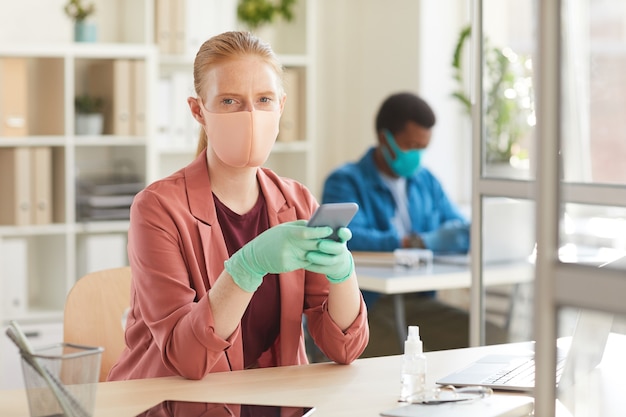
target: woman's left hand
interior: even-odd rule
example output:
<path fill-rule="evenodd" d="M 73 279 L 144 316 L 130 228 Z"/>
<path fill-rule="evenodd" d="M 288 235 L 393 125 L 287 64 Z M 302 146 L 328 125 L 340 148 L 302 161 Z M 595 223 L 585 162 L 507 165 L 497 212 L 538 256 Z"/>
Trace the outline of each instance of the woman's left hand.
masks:
<path fill-rule="evenodd" d="M 336 241 L 329 239 L 323 239 L 318 242 L 317 250 L 308 252 L 305 257 L 311 264 L 304 269 L 314 272 L 325 274 L 331 283 L 339 283 L 344 281 L 351 276 L 354 269 L 354 263 L 351 253 L 347 248 L 346 242 L 351 239 L 352 235 L 351 231 L 345 227 L 341 227 L 337 233 L 340 241 Z"/>

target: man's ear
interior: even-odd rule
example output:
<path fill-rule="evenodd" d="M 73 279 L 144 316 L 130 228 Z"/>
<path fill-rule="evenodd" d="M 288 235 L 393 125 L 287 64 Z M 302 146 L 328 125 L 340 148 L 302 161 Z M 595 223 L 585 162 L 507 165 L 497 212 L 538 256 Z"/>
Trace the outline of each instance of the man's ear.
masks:
<path fill-rule="evenodd" d="M 199 123 L 203 125 L 204 123 L 204 118 L 201 109 L 202 104 L 200 102 L 198 98 L 192 97 L 188 97 L 187 102 L 189 106 L 192 115 L 195 120 Z"/>
<path fill-rule="evenodd" d="M 379 145 L 387 146 L 387 142 L 385 136 L 384 130 L 378 130 L 377 135 Z"/>
<path fill-rule="evenodd" d="M 391 132 L 387 129 L 382 129 L 378 131 L 379 148 L 380 147 L 385 147 L 388 151 L 390 155 L 394 158 L 396 157 L 395 153 L 391 146 L 390 147 L 389 142 L 387 139 L 387 134 L 391 135 Z"/>

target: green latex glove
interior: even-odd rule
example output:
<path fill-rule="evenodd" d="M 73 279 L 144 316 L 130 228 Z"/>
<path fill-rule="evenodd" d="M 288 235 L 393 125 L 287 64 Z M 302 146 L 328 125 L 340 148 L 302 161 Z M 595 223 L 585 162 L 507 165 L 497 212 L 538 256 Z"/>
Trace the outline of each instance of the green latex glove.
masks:
<path fill-rule="evenodd" d="M 333 230 L 329 227 L 306 227 L 307 221 L 299 220 L 278 225 L 267 230 L 245 245 L 228 259 L 224 265 L 226 270 L 232 277 L 235 283 L 246 292 L 253 292 L 261 285 L 263 277 L 269 273 L 282 273 L 308 267 L 311 263 L 306 256 L 309 251 L 315 251 L 318 247 L 319 242 L 325 237 L 330 235 Z"/>
<path fill-rule="evenodd" d="M 354 267 L 353 259 L 351 253 L 347 248 L 346 242 L 351 239 L 352 235 L 351 231 L 344 227 L 337 230 L 337 235 L 341 241 L 336 241 L 329 239 L 319 240 L 316 250 L 306 253 L 306 259 L 311 263 L 305 269 L 314 272 L 325 274 L 331 283 L 339 283 L 344 281 L 352 274 Z"/>

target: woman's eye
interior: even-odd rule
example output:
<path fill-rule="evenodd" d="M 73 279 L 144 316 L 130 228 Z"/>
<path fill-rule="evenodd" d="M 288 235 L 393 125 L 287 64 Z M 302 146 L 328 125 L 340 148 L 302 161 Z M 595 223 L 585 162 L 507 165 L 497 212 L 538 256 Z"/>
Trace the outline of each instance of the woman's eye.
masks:
<path fill-rule="evenodd" d="M 233 104 L 234 102 L 234 100 L 232 99 L 223 99 L 222 103 L 228 105 Z"/>
<path fill-rule="evenodd" d="M 269 97 L 263 97 L 259 100 L 263 103 L 269 103 L 273 100 Z"/>

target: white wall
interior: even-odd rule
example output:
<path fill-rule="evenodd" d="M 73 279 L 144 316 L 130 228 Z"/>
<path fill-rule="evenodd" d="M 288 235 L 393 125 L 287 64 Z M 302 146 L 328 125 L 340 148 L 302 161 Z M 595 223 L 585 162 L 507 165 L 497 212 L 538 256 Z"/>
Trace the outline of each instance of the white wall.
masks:
<path fill-rule="evenodd" d="M 437 123 L 434 129 L 432 142 L 424 156 L 426 164 L 442 182 L 447 191 L 458 203 L 469 206 L 471 199 L 471 123 L 469 116 L 465 116 L 458 102 L 451 98 L 451 94 L 457 87 L 453 79 L 452 58 L 460 30 L 469 20 L 468 2 L 464 0 L 439 0 L 435 1 L 423 1 L 419 17 L 419 24 L 421 31 L 419 50 L 422 58 L 422 64 L 420 68 L 420 94 L 429 101 L 437 116 Z M 466 50 L 469 57 L 469 46 Z"/>
<path fill-rule="evenodd" d="M 330 171 L 345 162 L 358 159 L 367 148 L 375 144 L 374 117 L 383 99 L 391 93 L 407 90 L 420 94 L 433 106 L 438 118 L 431 144 L 423 162 L 435 172 L 453 198 L 460 203 L 468 203 L 470 199 L 470 140 L 469 121 L 463 116 L 459 107 L 450 97 L 453 86 L 451 63 L 454 47 L 460 28 L 467 19 L 466 0 L 444 0 L 419 2 L 412 0 L 319 0 L 317 33 L 318 83 L 318 190 L 313 190 L 320 197 L 323 181 Z"/>
<path fill-rule="evenodd" d="M 43 42 L 66 42 L 71 40 L 72 34 L 72 22 L 65 14 L 63 10 L 66 0 L 0 0 L 0 44 L 14 43 Z"/>

